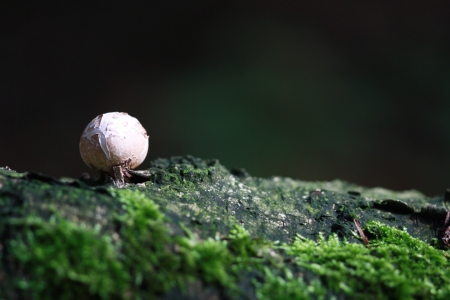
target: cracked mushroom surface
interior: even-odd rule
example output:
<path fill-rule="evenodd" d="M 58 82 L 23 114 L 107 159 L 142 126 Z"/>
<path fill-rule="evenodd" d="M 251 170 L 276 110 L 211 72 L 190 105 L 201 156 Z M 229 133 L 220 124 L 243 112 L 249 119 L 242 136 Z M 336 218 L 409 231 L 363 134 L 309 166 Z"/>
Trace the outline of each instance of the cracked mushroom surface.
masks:
<path fill-rule="evenodd" d="M 137 119 L 124 112 L 110 112 L 98 116 L 89 123 L 81 136 L 79 148 L 82 159 L 88 166 L 94 169 L 107 174 L 114 179 L 118 179 L 116 168 L 120 168 L 122 171 L 135 168 L 143 162 L 148 152 L 149 138 L 146 131 Z"/>

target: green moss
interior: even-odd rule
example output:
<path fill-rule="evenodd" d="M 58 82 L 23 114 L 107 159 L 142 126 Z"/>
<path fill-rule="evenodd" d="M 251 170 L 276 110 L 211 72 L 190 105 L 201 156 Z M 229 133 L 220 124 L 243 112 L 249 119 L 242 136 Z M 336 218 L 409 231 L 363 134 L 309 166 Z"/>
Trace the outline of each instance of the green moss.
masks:
<path fill-rule="evenodd" d="M 433 298 L 444 299 L 450 295 L 449 261 L 446 252 L 434 248 L 417 239 L 410 236 L 407 232 L 390 227 L 377 222 L 369 222 L 366 227 L 369 232 L 373 234 L 369 249 L 360 244 L 355 244 L 339 241 L 335 235 L 326 240 L 322 238 L 317 242 L 297 237 L 292 244 L 283 246 L 287 253 L 295 257 L 296 264 L 320 277 L 327 287 L 332 290 L 334 294 L 344 294 L 348 297 L 361 299 L 365 298 L 372 299 L 411 299 L 418 298 L 429 299 Z"/>
<path fill-rule="evenodd" d="M 121 232 L 122 240 L 122 252 L 124 264 L 130 268 L 131 276 L 135 279 L 132 285 L 132 294 L 138 298 L 146 299 L 154 297 L 168 291 L 173 288 L 183 289 L 187 283 L 201 278 L 202 282 L 222 290 L 227 293 L 236 292 L 236 280 L 230 264 L 232 257 L 227 247 L 227 242 L 222 240 L 209 238 L 205 240 L 199 240 L 187 229 L 188 236 L 172 236 L 164 223 L 168 221 L 158 209 L 157 205 L 138 191 L 118 190 L 115 192 L 125 208 L 125 214 L 117 217 L 125 225 Z"/>
<path fill-rule="evenodd" d="M 22 297 L 36 299 L 67 299 L 82 298 L 86 296 L 103 299 L 123 296 L 127 289 L 129 275 L 118 258 L 118 254 L 114 246 L 112 237 L 105 235 L 101 236 L 98 229 L 90 230 L 82 226 L 78 226 L 70 222 L 53 218 L 48 223 L 37 217 L 30 217 L 20 220 L 10 220 L 10 226 L 17 226 L 21 229 L 6 246 L 12 263 L 17 275 L 11 283 Z"/>
<path fill-rule="evenodd" d="M 265 268 L 265 272 L 264 283 L 262 284 L 255 281 L 255 284 L 258 288 L 256 294 L 257 298 L 263 300 L 288 300 L 321 299 L 326 299 L 327 291 L 318 279 L 311 280 L 307 285 L 301 277 L 295 277 L 289 269 L 284 269 L 284 274 L 276 275 L 268 268 Z"/>
<path fill-rule="evenodd" d="M 159 209 L 158 205 L 141 191 L 125 190 L 109 190 L 123 208 L 113 216 L 118 223 L 119 234 L 100 235 L 100 226 L 92 228 L 75 224 L 53 215 L 47 222 L 38 217 L 33 217 L 9 219 L 8 225 L 22 228 L 7 246 L 15 268 L 21 271 L 12 282 L 21 295 L 38 299 L 55 297 L 71 299 L 88 295 L 92 298 L 155 299 L 164 294 L 179 290 L 181 296 L 186 294 L 191 283 L 200 282 L 206 287 L 212 287 L 214 292 L 233 298 L 243 296 L 239 288 L 249 275 L 253 286 L 246 291 L 252 290 L 258 299 L 325 299 L 332 295 L 355 298 L 383 299 L 444 298 L 450 296 L 449 262 L 444 251 L 438 250 L 411 236 L 405 231 L 396 229 L 377 222 L 369 222 L 365 229 L 371 238 L 370 248 L 357 244 L 339 240 L 336 235 L 314 241 L 297 235 L 292 243 L 279 243 L 253 237 L 242 226 L 234 226 L 226 237 L 219 236 L 202 239 L 183 225 L 184 236 L 172 235 L 166 224 L 172 222 Z"/>
<path fill-rule="evenodd" d="M 13 178 L 21 178 L 25 176 L 25 174 L 23 173 L 18 173 L 12 170 L 7 169 L 2 167 L 0 167 L 0 176 L 5 176 Z"/>
<path fill-rule="evenodd" d="M 303 182 L 277 177 L 269 179 L 253 178 L 242 171 L 229 172 L 215 160 L 203 160 L 190 157 L 154 161 L 148 172 L 151 181 L 118 189 L 110 187 L 88 187 L 76 181 L 61 182 L 39 175 L 19 175 L 0 169 L 0 298 L 77 299 L 178 299 L 193 297 L 243 299 L 296 299 L 362 298 L 441 299 L 450 296 L 449 252 L 431 246 L 426 241 L 436 241 L 432 228 L 437 225 L 430 221 L 433 213 L 425 215 L 418 213 L 421 204 L 431 202 L 438 205 L 443 198 L 429 199 L 415 192 L 397 193 L 391 191 L 361 188 L 341 181 L 326 183 Z M 396 214 L 390 206 L 375 207 L 376 196 L 382 201 L 386 196 L 403 200 L 408 209 Z M 355 217 L 359 219 L 370 241 L 370 248 L 365 247 L 358 237 L 353 221 Z M 416 211 L 408 215 L 410 202 Z M 388 200 L 390 205 L 400 205 Z"/>
<path fill-rule="evenodd" d="M 375 222 L 368 223 L 366 228 L 372 235 L 370 250 L 360 244 L 353 244 L 340 240 L 334 235 L 328 239 L 320 238 L 317 242 L 297 236 L 293 243 L 280 245 L 253 237 L 243 228 L 236 225 L 225 239 L 211 238 L 200 240 L 189 229 L 185 228 L 187 236 L 173 239 L 166 235 L 164 228 L 150 227 L 154 220 L 163 221 L 163 216 L 155 211 L 157 206 L 138 192 L 120 191 L 121 196 L 126 195 L 129 199 L 125 201 L 132 207 L 134 217 L 127 214 L 128 226 L 139 224 L 148 230 L 142 232 L 152 232 L 153 237 L 146 235 L 142 242 L 137 243 L 141 247 L 145 240 L 147 248 L 154 244 L 162 246 L 152 251 L 155 257 L 138 257 L 136 261 L 154 262 L 151 267 L 142 266 L 144 279 L 146 271 L 160 289 L 150 291 L 157 294 L 169 290 L 175 286 L 181 289 L 189 282 L 200 279 L 204 284 L 213 286 L 232 295 L 238 294 L 237 287 L 243 279 L 242 274 L 251 271 L 262 278 L 262 282 L 254 280 L 257 297 L 261 299 L 317 299 L 324 298 L 331 293 L 348 297 L 377 299 L 397 297 L 402 299 L 415 298 L 444 298 L 449 295 L 448 282 L 448 261 L 443 251 L 435 249 L 421 241 L 412 237 L 406 232 Z M 283 261 L 283 251 L 294 259 L 295 265 L 300 268 L 295 277 L 291 270 L 293 266 Z M 141 223 L 129 221 L 138 218 L 140 209 L 144 209 Z M 168 272 L 155 276 L 154 272 L 159 269 L 156 265 Z M 302 277 L 303 272 L 309 275 L 306 282 Z M 138 253 L 138 247 L 129 253 Z M 134 237 L 142 235 L 132 231 Z M 123 237 L 129 236 L 126 228 Z M 166 249 L 178 249 L 173 252 Z M 411 258 L 416 261 L 411 265 Z M 126 244 L 134 244 L 128 240 Z"/>
<path fill-rule="evenodd" d="M 171 241 L 167 228 L 163 225 L 164 216 L 158 209 L 156 204 L 141 193 L 127 190 L 118 190 L 114 192 L 124 208 L 124 214 L 115 216 L 122 226 L 121 233 L 121 250 L 123 263 L 126 265 L 133 279 L 131 283 L 131 293 L 133 297 L 143 298 L 152 297 L 167 290 L 177 282 L 179 275 L 176 271 L 179 267 L 179 258 L 171 252 L 168 248 Z"/>

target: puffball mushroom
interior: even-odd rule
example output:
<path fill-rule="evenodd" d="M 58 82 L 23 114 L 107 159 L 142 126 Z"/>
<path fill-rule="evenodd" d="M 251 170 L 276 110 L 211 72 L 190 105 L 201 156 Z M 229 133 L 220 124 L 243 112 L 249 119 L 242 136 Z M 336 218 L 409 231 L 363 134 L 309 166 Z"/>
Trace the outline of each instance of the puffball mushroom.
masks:
<path fill-rule="evenodd" d="M 129 175 L 126 170 L 132 169 L 140 165 L 146 157 L 148 151 L 149 137 L 143 127 L 138 120 L 124 112 L 110 112 L 98 116 L 89 123 L 81 136 L 79 148 L 82 159 L 88 166 L 112 177 L 119 185 L 124 183 Z"/>

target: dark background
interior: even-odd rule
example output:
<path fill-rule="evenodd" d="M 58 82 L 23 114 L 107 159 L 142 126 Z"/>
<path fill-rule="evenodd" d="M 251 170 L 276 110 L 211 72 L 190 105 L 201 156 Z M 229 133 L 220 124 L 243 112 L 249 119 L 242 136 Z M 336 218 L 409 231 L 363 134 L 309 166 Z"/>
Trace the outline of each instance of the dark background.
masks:
<path fill-rule="evenodd" d="M 88 5 L 60 3 L 46 4 L 2 4 L 0 11 L 0 66 L 1 70 L 0 165 L 7 165 L 18 171 L 37 171 L 57 177 L 66 176 L 76 177 L 88 170 L 78 154 L 79 137 L 86 126 L 97 114 L 113 111 L 125 111 L 139 119 L 150 135 L 150 150 L 143 167 L 155 158 L 189 154 L 205 158 L 217 158 L 227 167 L 244 167 L 251 175 L 262 176 L 280 175 L 306 180 L 329 180 L 338 178 L 368 186 L 382 186 L 394 189 L 418 189 L 429 195 L 441 194 L 450 184 L 450 1 L 419 2 L 409 1 L 312 1 L 292 4 L 284 1 L 179 1 L 149 1 L 138 4 L 109 2 Z"/>

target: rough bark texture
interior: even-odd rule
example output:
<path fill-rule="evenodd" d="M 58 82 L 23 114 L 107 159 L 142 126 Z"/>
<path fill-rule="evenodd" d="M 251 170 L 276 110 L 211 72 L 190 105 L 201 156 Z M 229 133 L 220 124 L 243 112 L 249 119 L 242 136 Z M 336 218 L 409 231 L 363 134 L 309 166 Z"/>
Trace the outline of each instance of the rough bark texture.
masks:
<path fill-rule="evenodd" d="M 154 160 L 148 170 L 134 173 L 137 184 L 128 184 L 122 189 L 115 188 L 110 184 L 98 186 L 92 181 L 67 179 L 57 180 L 38 173 L 20 173 L 0 168 L 0 299 L 97 298 L 231 299 L 322 298 L 352 298 L 367 297 L 367 293 L 381 297 L 448 297 L 449 275 L 448 253 L 440 241 L 446 213 L 444 195 L 430 198 L 416 191 L 396 192 L 380 188 L 366 188 L 338 180 L 327 182 L 308 182 L 278 177 L 265 179 L 252 177 L 244 170 L 227 170 L 216 160 L 205 160 L 188 156 Z M 424 259 L 431 269 L 426 275 L 390 260 L 395 255 L 392 244 L 411 256 L 411 263 Z M 379 279 L 381 270 L 375 266 L 380 263 L 390 264 L 400 272 L 398 277 Z M 357 218 L 369 240 L 369 245 L 365 247 L 355 225 Z M 422 283 L 434 287 L 424 292 L 414 289 Z M 390 258 L 381 258 L 386 251 L 391 251 Z M 362 261 L 354 266 L 351 260 Z M 329 265 L 332 261 L 342 266 Z M 367 274 L 373 270 L 373 278 Z"/>

